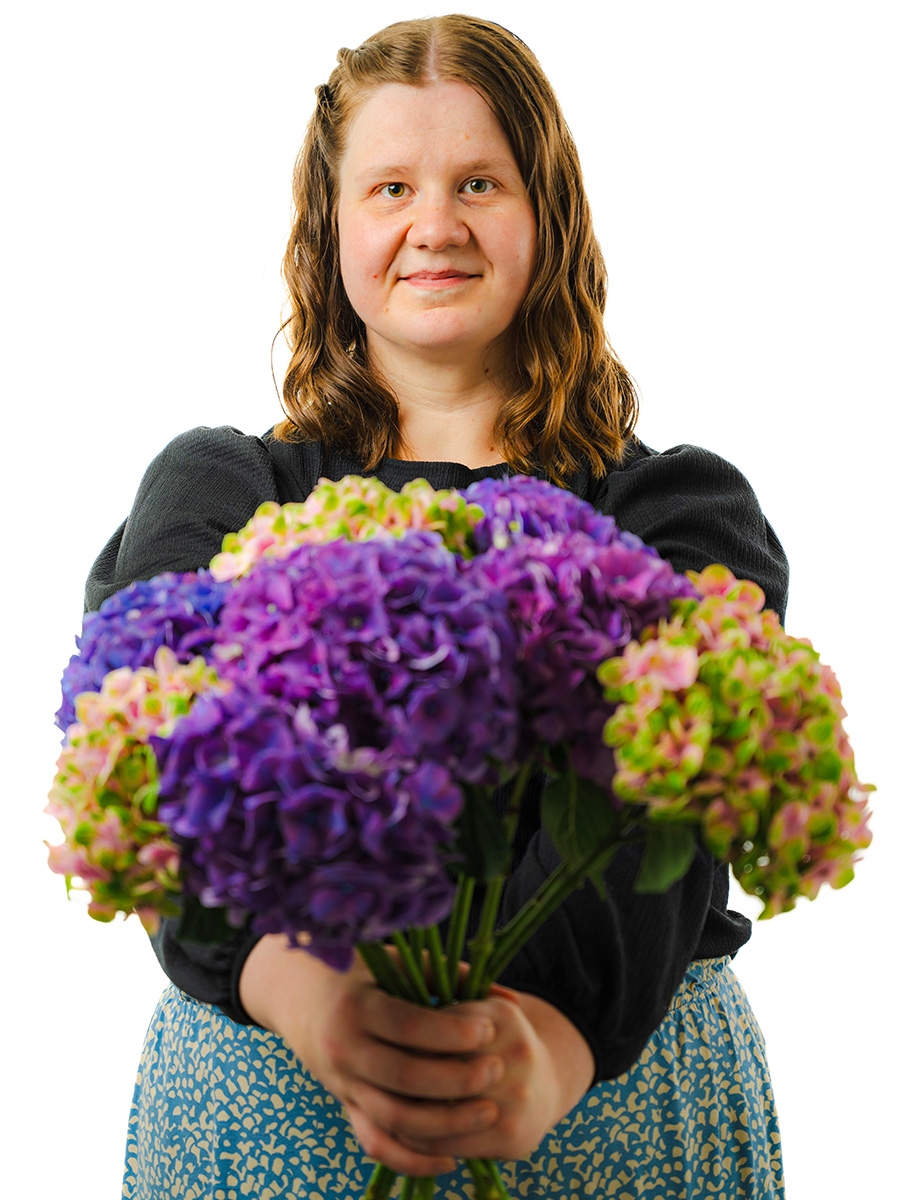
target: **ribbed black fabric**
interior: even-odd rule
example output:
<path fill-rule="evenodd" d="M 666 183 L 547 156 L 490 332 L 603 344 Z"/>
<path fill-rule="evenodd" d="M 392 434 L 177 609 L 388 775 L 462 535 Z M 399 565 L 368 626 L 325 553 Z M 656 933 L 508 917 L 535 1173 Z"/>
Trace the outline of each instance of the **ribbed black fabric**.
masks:
<path fill-rule="evenodd" d="M 700 849 L 688 874 L 663 896 L 638 896 L 631 890 L 641 851 L 630 846 L 616 857 L 606 873 L 607 897 L 602 903 L 588 882 L 564 903 L 509 966 L 500 981 L 551 1002 L 579 1028 L 595 1054 L 595 1079 L 612 1078 L 630 1068 L 663 1016 L 690 960 L 735 953 L 750 937 L 750 922 L 727 909 L 728 871 Z M 168 570 L 186 570 L 208 565 L 226 533 L 242 527 L 262 501 L 303 501 L 320 478 L 371 473 L 396 490 L 411 479 L 425 477 L 435 488 L 463 488 L 478 479 L 504 476 L 504 465 L 473 469 L 455 463 L 412 463 L 386 459 L 373 473 L 342 455 L 327 455 L 317 444 L 287 444 L 245 435 L 229 427 L 201 427 L 176 438 L 148 467 L 129 516 L 95 561 L 86 586 L 86 609 L 93 609 L 126 584 Z M 624 462 L 598 481 L 583 473 L 570 481 L 571 490 L 652 545 L 681 572 L 719 562 L 762 585 L 769 605 L 784 616 L 788 574 L 785 556 L 747 481 L 734 466 L 704 449 L 682 445 L 660 455 L 635 440 Z M 251 1023 L 239 1000 L 240 971 L 257 937 L 241 932 L 225 945 L 206 948 L 177 941 L 175 922 L 166 921 L 152 942 L 164 971 L 183 991 L 218 1006 L 237 1022 Z M 501 921 L 506 920 L 524 903 L 559 862 L 556 849 L 539 822 L 540 777 L 528 787 L 512 871 L 503 898 Z M 502 788 L 494 800 L 504 804 Z M 478 918 L 475 904 L 470 929 Z"/>

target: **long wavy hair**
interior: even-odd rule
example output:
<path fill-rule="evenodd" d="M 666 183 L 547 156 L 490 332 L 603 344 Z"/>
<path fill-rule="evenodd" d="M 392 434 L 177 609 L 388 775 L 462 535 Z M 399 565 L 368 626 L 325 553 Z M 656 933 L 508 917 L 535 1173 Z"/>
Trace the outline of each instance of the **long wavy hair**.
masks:
<path fill-rule="evenodd" d="M 340 275 L 337 231 L 338 173 L 352 116 L 377 87 L 391 82 L 419 86 L 438 80 L 461 81 L 473 87 L 493 110 L 511 146 L 536 217 L 537 242 L 531 283 L 509 334 L 511 385 L 494 423 L 495 443 L 512 470 L 528 474 L 539 464 L 556 484 L 586 465 L 595 476 L 603 475 L 609 462 L 620 460 L 637 418 L 637 397 L 632 381 L 607 341 L 603 318 L 607 287 L 606 268 L 594 233 L 576 148 L 554 93 L 534 55 L 520 39 L 499 25 L 459 14 L 392 24 L 354 49 L 342 49 L 328 83 L 317 88 L 317 105 L 295 165 L 293 180 L 294 219 L 282 268 L 291 310 L 283 325 L 291 353 L 281 395 L 286 418 L 274 429 L 279 440 L 316 440 L 358 459 L 367 471 L 403 450 L 397 399 L 367 362 L 365 326 L 349 304 Z"/>

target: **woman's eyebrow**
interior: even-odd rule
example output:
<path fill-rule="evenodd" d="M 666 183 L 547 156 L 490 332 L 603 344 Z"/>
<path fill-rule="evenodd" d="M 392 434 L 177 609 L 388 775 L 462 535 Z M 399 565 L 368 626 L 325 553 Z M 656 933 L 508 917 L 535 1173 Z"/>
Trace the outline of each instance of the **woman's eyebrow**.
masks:
<path fill-rule="evenodd" d="M 476 175 L 480 173 L 499 173 L 516 165 L 511 157 L 507 159 L 495 159 L 489 160 L 479 159 L 461 163 L 456 165 L 458 173 L 464 175 Z M 372 179 L 391 180 L 395 177 L 401 177 L 410 173 L 414 169 L 407 165 L 394 163 L 385 165 L 365 166 L 354 178 L 358 181 L 363 182 Z"/>

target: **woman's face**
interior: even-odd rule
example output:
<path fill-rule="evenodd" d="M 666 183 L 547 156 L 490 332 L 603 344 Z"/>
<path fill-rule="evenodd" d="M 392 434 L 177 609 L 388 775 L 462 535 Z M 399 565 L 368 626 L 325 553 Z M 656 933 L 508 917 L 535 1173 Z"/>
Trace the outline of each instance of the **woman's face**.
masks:
<path fill-rule="evenodd" d="M 339 177 L 338 224 L 341 274 L 349 302 L 366 326 L 370 360 L 388 370 L 404 353 L 460 363 L 469 355 L 483 362 L 487 349 L 501 344 L 528 290 L 535 255 L 536 229 L 534 215 L 514 155 L 493 112 L 479 94 L 465 83 L 445 81 L 419 86 L 384 84 L 365 100 L 351 122 Z"/>

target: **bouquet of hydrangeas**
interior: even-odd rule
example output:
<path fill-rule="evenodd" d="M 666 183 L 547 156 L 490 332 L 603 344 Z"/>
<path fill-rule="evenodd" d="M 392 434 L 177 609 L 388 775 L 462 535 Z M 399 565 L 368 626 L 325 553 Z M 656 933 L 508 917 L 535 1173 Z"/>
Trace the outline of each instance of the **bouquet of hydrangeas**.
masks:
<path fill-rule="evenodd" d="M 47 810 L 60 821 L 66 840 L 50 850 L 50 866 L 90 893 L 89 913 L 100 920 L 135 911 L 149 929 L 163 916 L 180 916 L 183 936 L 215 941 L 246 922 L 259 934 L 280 932 L 339 971 L 349 967 L 357 948 L 382 987 L 419 1003 L 481 997 L 553 908 L 588 877 L 603 894 L 603 870 L 621 844 L 640 839 L 646 846 L 636 888 L 662 892 L 688 870 L 699 838 L 773 914 L 852 878 L 855 854 L 870 841 L 864 788 L 856 778 L 837 681 L 809 644 L 785 634 L 758 587 L 718 567 L 680 576 L 652 549 L 564 490 L 519 477 L 478 483 L 463 492 L 436 492 L 421 480 L 395 494 L 371 478 L 320 483 L 304 504 L 264 504 L 244 529 L 227 537 L 209 569 L 134 583 L 89 615 L 65 674 L 58 723 L 67 732 Z M 524 786 L 535 767 L 549 774 L 540 816 L 559 849 L 562 864 L 504 929 L 495 928 Z M 474 1159 L 469 1166 L 482 1200 L 507 1196 L 496 1163 Z M 465 975 L 459 968 L 476 883 L 484 883 L 484 900 Z M 373 1174 L 366 1196 L 387 1197 L 396 1176 L 382 1165 Z M 403 1196 L 430 1197 L 434 1181 L 406 1179 Z M 514 781 L 504 812 L 490 798 L 506 781 Z"/>

